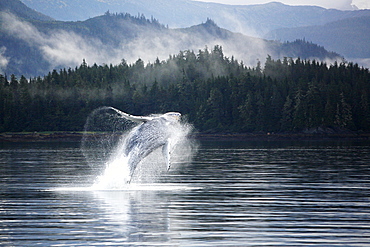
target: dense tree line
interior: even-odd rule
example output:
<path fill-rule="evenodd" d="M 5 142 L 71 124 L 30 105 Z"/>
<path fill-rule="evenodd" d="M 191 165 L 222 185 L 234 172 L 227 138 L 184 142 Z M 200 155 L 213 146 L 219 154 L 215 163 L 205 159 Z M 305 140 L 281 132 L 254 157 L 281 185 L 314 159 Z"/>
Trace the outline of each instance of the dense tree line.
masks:
<path fill-rule="evenodd" d="M 142 115 L 172 111 L 180 111 L 199 131 L 242 132 L 264 131 L 269 132 L 301 131 L 308 128 L 327 127 L 337 127 L 355 130 L 370 131 L 370 75 L 369 70 L 352 63 L 336 63 L 329 65 L 322 62 L 287 58 L 277 61 L 268 56 L 263 67 L 259 62 L 255 68 L 250 68 L 233 58 L 225 57 L 221 46 L 216 46 L 211 50 L 183 51 L 164 60 L 146 64 L 140 59 L 132 64 L 128 64 L 123 60 L 119 65 L 89 65 L 84 61 L 79 67 L 52 71 L 47 76 L 28 79 L 20 77 L 0 75 L 0 132 L 11 131 L 82 130 L 86 119 L 90 112 L 99 106 L 112 106 L 135 115 Z"/>

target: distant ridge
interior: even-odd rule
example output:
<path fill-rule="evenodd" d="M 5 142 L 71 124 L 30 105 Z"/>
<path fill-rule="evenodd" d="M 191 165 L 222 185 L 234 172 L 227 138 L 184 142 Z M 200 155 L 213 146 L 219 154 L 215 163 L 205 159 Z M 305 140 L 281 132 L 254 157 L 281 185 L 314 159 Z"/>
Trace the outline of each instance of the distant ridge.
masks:
<path fill-rule="evenodd" d="M 296 58 L 334 61 L 342 58 L 337 53 L 329 52 L 322 47 L 303 41 L 299 41 L 288 43 L 283 43 L 246 36 L 239 33 L 235 33 L 219 27 L 215 22 L 209 19 L 204 23 L 181 29 L 170 29 L 161 24 L 155 18 L 147 19 L 142 15 L 135 17 L 128 14 L 112 14 L 108 13 L 80 22 L 42 21 L 33 21 L 25 22 L 15 16 L 6 13 L 1 15 L 2 23 L 0 35 L 2 46 L 0 56 L 3 62 L 0 66 L 2 73 L 31 76 L 43 75 L 52 70 L 77 66 L 85 59 L 88 63 L 107 64 L 119 64 L 123 59 L 129 63 L 133 63 L 139 59 L 146 62 L 165 59 L 184 50 L 192 50 L 197 51 L 206 47 L 211 48 L 216 45 L 222 46 L 226 56 L 243 61 L 246 66 L 256 66 L 259 61 L 264 61 L 268 55 L 277 58 L 291 57 Z"/>
<path fill-rule="evenodd" d="M 366 67 L 370 67 L 370 48 L 368 44 L 369 36 L 369 25 L 370 10 L 349 10 L 345 11 L 334 9 L 327 9 L 315 6 L 291 6 L 276 2 L 272 2 L 264 4 L 246 5 L 231 5 L 185 0 L 62 0 L 22 0 L 27 5 L 58 20 L 71 21 L 83 21 L 104 14 L 108 9 L 112 13 L 128 13 L 135 16 L 143 15 L 156 18 L 160 23 L 171 28 L 185 28 L 198 25 L 207 18 L 212 19 L 220 27 L 233 32 L 250 36 L 274 40 L 281 42 L 287 41 L 292 42 L 298 39 L 304 39 L 324 47 L 329 50 L 344 55 L 346 59 L 357 62 Z M 364 19 L 366 23 L 360 27 L 359 22 L 363 23 Z"/>
<path fill-rule="evenodd" d="M 348 18 L 328 23 L 324 25 L 279 29 L 272 31 L 265 36 L 267 39 L 271 39 L 283 41 L 290 41 L 299 38 L 304 38 L 318 44 L 322 45 L 327 49 L 339 52 L 348 58 L 370 58 L 370 16 L 360 16 L 362 17 Z"/>
<path fill-rule="evenodd" d="M 23 3 L 19 0 L 0 0 L 0 10 L 3 11 L 9 11 L 21 18 L 28 20 L 50 21 L 54 20 L 54 19 L 48 16 L 34 10 L 28 7 Z"/>
<path fill-rule="evenodd" d="M 148 17 L 154 17 L 164 24 L 172 28 L 181 27 L 188 27 L 202 22 L 207 18 L 211 18 L 221 27 L 234 32 L 240 32 L 248 35 L 261 37 L 268 32 L 280 28 L 288 28 L 317 25 L 321 25 L 342 19 L 370 15 L 370 10 L 347 11 L 343 11 L 312 6 L 290 6 L 277 2 L 255 5 L 227 5 L 214 3 L 185 0 L 103 0 L 22 0 L 27 6 L 52 17 L 58 20 L 69 21 L 82 21 L 95 16 L 101 15 L 108 10 L 112 13 L 129 13 L 132 15 L 143 14 Z"/>

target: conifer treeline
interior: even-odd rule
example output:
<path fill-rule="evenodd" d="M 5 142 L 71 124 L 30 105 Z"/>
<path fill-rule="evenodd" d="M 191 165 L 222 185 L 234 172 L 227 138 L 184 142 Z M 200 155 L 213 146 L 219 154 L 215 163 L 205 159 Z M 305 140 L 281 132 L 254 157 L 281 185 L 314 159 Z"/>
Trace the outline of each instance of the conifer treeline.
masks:
<path fill-rule="evenodd" d="M 215 46 L 213 50 L 200 50 L 197 54 L 192 51 L 184 51 L 163 61 L 157 60 L 146 65 L 140 59 L 132 64 L 127 64 L 124 60 L 118 65 L 87 65 L 84 60 L 80 67 L 52 71 L 48 75 L 31 79 L 0 76 L 0 132 L 9 131 L 82 130 L 88 114 L 99 106 L 113 106 L 131 114 L 142 115 L 172 111 L 180 111 L 199 131 L 242 132 L 264 131 L 269 132 L 300 131 L 308 128 L 327 127 L 339 127 L 354 130 L 370 131 L 370 74 L 368 69 L 360 68 L 357 64 L 347 63 L 328 65 L 322 62 L 285 58 L 281 61 L 267 57 L 264 68 L 258 63 L 255 68 L 247 67 L 233 58 L 225 57 L 220 46 Z"/>

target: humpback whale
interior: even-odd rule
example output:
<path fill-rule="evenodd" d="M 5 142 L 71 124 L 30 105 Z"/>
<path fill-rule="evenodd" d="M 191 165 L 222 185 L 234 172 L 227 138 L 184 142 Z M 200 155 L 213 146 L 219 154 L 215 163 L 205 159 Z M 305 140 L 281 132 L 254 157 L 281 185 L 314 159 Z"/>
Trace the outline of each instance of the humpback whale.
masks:
<path fill-rule="evenodd" d="M 162 147 L 162 152 L 166 160 L 167 170 L 169 170 L 171 165 L 171 150 L 175 144 L 173 138 L 173 133 L 172 128 L 179 124 L 181 114 L 177 112 L 170 112 L 157 116 L 134 116 L 121 111 L 115 108 L 111 107 L 110 108 L 118 113 L 121 117 L 136 122 L 141 123 L 133 129 L 128 135 L 126 139 L 123 151 L 125 156 L 128 158 L 129 172 L 129 179 L 128 183 L 130 183 L 137 165 L 146 157 L 155 150 Z"/>

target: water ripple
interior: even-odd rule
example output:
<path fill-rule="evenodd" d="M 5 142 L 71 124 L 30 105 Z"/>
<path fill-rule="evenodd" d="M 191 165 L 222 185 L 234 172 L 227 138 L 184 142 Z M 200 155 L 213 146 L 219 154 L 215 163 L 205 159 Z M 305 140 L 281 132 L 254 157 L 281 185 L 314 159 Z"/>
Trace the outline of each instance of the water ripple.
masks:
<path fill-rule="evenodd" d="M 178 164 L 168 173 L 163 175 L 160 183 L 134 184 L 118 189 L 101 190 L 91 187 L 98 173 L 87 166 L 79 150 L 78 144 L 35 144 L 18 146 L 14 144 L 2 145 L 0 163 L 0 243 L 5 246 L 215 246 L 370 246 L 370 146 L 366 144 L 361 145 L 330 143 L 314 145 L 276 144 L 262 143 L 256 146 L 246 143 L 204 143 L 192 162 Z"/>

